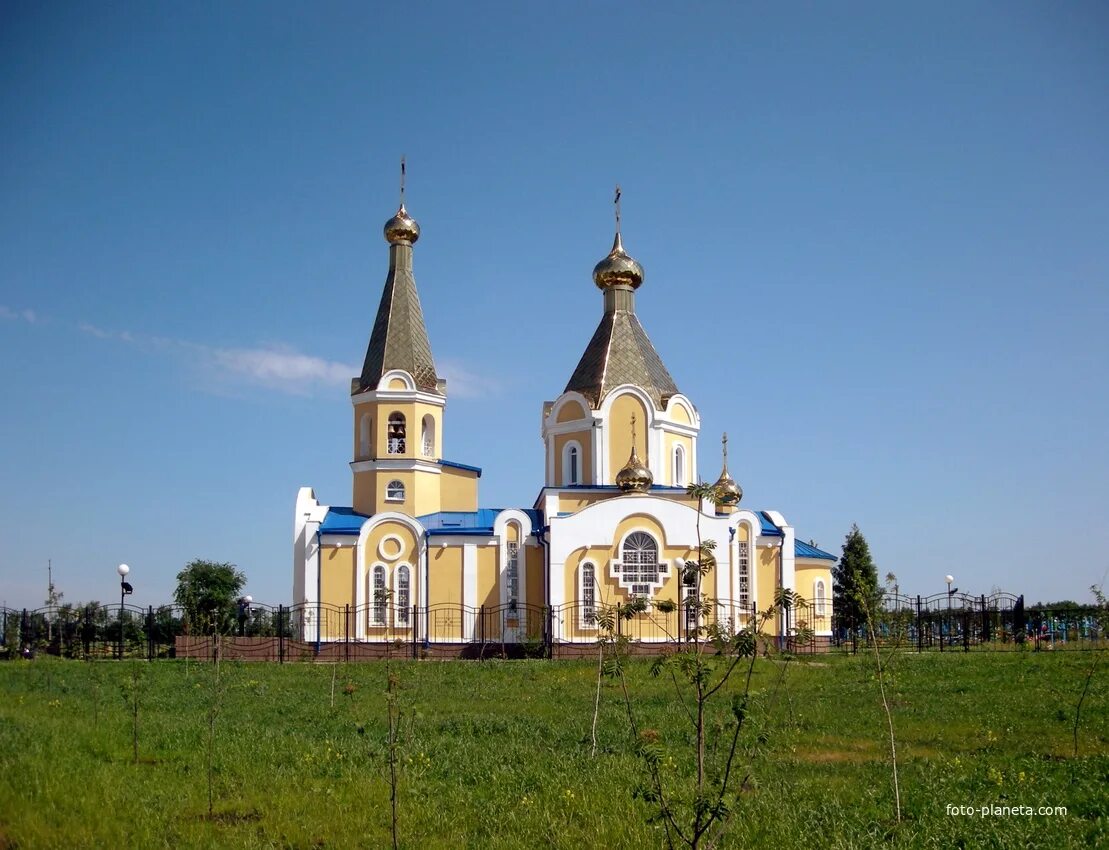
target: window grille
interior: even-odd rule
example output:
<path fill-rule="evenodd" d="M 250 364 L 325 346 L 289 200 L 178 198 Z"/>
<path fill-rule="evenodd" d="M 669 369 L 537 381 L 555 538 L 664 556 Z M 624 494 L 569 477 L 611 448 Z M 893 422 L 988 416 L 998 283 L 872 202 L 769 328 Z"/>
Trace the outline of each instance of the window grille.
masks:
<path fill-rule="evenodd" d="M 749 541 L 740 540 L 738 544 L 738 569 L 739 591 L 739 603 L 746 610 L 750 605 L 749 548 Z"/>
<path fill-rule="evenodd" d="M 402 481 L 396 480 L 392 480 L 387 484 L 386 491 L 386 501 L 404 501 L 405 497 L 405 487 Z"/>
<path fill-rule="evenodd" d="M 596 626 L 596 601 L 595 568 L 593 564 L 587 563 L 581 567 L 581 619 L 583 627 L 592 628 Z"/>
<path fill-rule="evenodd" d="M 509 610 L 516 611 L 519 599 L 519 575 L 518 562 L 519 544 L 515 542 L 508 542 L 506 546 L 507 550 L 506 577 L 506 594 Z"/>
<path fill-rule="evenodd" d="M 395 583 L 397 607 L 396 612 L 396 621 L 398 625 L 405 626 L 409 625 L 410 613 L 410 571 L 408 566 L 403 565 L 397 568 Z"/>
<path fill-rule="evenodd" d="M 386 618 L 387 599 L 385 577 L 385 566 L 378 565 L 373 568 L 372 575 L 373 592 L 370 624 L 374 626 L 385 626 Z"/>

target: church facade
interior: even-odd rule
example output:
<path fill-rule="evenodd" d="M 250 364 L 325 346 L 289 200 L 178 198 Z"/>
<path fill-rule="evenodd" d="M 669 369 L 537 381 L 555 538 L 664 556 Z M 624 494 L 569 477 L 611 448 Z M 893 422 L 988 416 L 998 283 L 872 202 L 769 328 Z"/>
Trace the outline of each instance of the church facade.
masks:
<path fill-rule="evenodd" d="M 777 588 L 789 588 L 809 604 L 767 623 L 768 636 L 786 637 L 802 620 L 824 642 L 831 634 L 831 567 L 836 557 L 800 541 L 781 512 L 747 508 L 724 460 L 713 499 L 698 499 L 686 490 L 697 478 L 701 421 L 695 404 L 680 392 L 635 314 L 635 298 L 645 276 L 642 267 L 624 250 L 618 224 L 613 248 L 592 273 L 603 300 L 601 320 L 561 394 L 541 406 L 545 477 L 530 507 L 481 508 L 479 493 L 480 467 L 443 458 L 447 383 L 437 375 L 413 272 L 413 252 L 420 230 L 402 204 L 384 228 L 389 254 L 388 273 L 360 376 L 352 379 L 352 497 L 349 505 L 322 504 L 310 487 L 301 487 L 295 504 L 293 590 L 300 634 L 305 641 L 417 641 L 446 644 L 547 642 L 577 646 L 598 640 L 597 608 L 642 599 L 641 611 L 620 623 L 623 633 L 643 642 L 677 641 L 712 621 L 738 630 L 771 605 Z M 685 561 L 697 559 L 699 540 L 715 540 L 714 563 L 698 584 L 682 572 Z M 705 606 L 687 604 L 699 595 Z"/>

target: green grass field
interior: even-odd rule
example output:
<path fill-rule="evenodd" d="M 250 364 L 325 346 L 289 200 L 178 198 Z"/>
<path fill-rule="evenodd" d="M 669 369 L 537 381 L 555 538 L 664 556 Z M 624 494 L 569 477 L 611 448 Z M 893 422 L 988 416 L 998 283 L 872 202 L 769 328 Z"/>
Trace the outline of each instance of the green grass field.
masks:
<path fill-rule="evenodd" d="M 69 662 L 41 659 L 0 664 L 0 847 L 388 847 L 391 843 L 386 752 L 385 665 L 224 664 L 212 747 L 207 747 L 214 665 L 179 662 Z M 783 663 L 759 660 L 754 680 L 755 700 L 739 775 L 747 777 L 721 846 L 850 847 L 1109 847 L 1109 662 L 1098 669 L 1084 704 L 1077 759 L 1073 756 L 1072 715 L 1092 656 L 1090 652 L 899 655 L 890 674 L 899 751 L 903 821 L 895 823 L 885 722 L 872 665 L 862 657 L 826 656 Z M 596 662 L 402 662 L 392 662 L 401 682 L 399 825 L 402 847 L 475 847 L 655 848 L 666 842 L 649 806 L 632 795 L 644 772 L 633 751 L 618 686 L 604 681 L 595 758 L 590 756 Z M 669 783 L 689 785 L 691 766 L 685 716 L 668 681 L 650 678 L 647 662 L 633 662 L 628 677 L 643 726 L 657 730 L 667 754 L 663 769 Z M 949 816 L 947 805 L 1066 806 L 1065 816 Z M 139 761 L 134 764 L 130 681 L 139 678 Z M 213 756 L 214 814 L 208 814 L 208 752 Z"/>

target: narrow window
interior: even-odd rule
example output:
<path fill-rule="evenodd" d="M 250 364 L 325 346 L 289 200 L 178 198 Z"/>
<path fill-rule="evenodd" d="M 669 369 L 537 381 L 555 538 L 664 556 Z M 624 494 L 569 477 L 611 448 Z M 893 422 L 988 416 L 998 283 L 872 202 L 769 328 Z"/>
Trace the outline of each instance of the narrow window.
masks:
<path fill-rule="evenodd" d="M 827 615 L 826 606 L 826 596 L 825 585 L 822 580 L 817 580 L 814 584 L 814 594 L 815 612 L 818 617 L 824 617 Z"/>
<path fill-rule="evenodd" d="M 388 454 L 403 454 L 406 450 L 406 420 L 403 414 L 395 412 L 389 416 L 388 423 Z"/>
<path fill-rule="evenodd" d="M 744 613 L 748 613 L 750 602 L 749 552 L 749 542 L 741 540 L 738 544 L 738 573 L 739 605 L 744 608 Z"/>
<path fill-rule="evenodd" d="M 422 452 L 425 457 L 435 457 L 435 422 L 433 416 L 428 414 L 423 417 L 422 424 Z"/>
<path fill-rule="evenodd" d="M 700 609 L 700 599 L 698 595 L 697 580 L 697 575 L 691 572 L 683 576 L 683 604 L 685 612 L 685 623 L 687 631 L 691 631 L 697 629 L 699 625 Z"/>
<path fill-rule="evenodd" d="M 408 565 L 401 565 L 396 570 L 394 582 L 397 608 L 396 613 L 396 624 L 403 626 L 408 626 L 410 617 L 410 571 Z"/>
<path fill-rule="evenodd" d="M 577 446 L 571 446 L 568 453 L 568 484 L 575 484 L 579 483 L 579 458 Z"/>
<path fill-rule="evenodd" d="M 519 543 L 513 541 L 506 544 L 507 561 L 505 573 L 506 587 L 506 599 L 509 609 L 513 611 L 517 610 L 519 599 L 519 567 L 518 563 Z"/>
<path fill-rule="evenodd" d="M 673 480 L 674 486 L 685 486 L 686 482 L 685 477 L 685 466 L 684 449 L 680 444 L 674 448 L 673 465 Z"/>
<path fill-rule="evenodd" d="M 596 601 L 595 568 L 592 563 L 584 563 L 581 568 L 580 588 L 581 600 L 581 618 L 582 626 L 586 628 L 593 628 L 596 624 Z"/>
<path fill-rule="evenodd" d="M 393 480 L 387 483 L 386 492 L 386 501 L 403 502 L 405 498 L 405 487 L 403 482 L 399 480 Z"/>
<path fill-rule="evenodd" d="M 375 626 L 385 626 L 387 599 L 385 576 L 385 567 L 381 565 L 375 565 L 372 571 L 372 604 L 370 625 Z"/>

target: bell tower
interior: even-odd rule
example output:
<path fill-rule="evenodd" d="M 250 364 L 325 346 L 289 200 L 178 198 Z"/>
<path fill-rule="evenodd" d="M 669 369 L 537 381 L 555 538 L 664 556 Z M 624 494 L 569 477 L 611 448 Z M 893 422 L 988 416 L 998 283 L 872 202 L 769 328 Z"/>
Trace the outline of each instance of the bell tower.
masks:
<path fill-rule="evenodd" d="M 413 247 L 421 232 L 418 224 L 406 211 L 404 195 L 405 165 L 402 159 L 400 204 L 397 213 L 384 224 L 384 235 L 389 247 L 389 268 L 360 376 L 352 380 L 351 394 L 354 416 L 353 509 L 366 516 L 392 510 L 415 516 L 440 511 L 439 460 L 442 456 L 443 419 L 446 382 L 437 376 L 413 273 Z"/>

